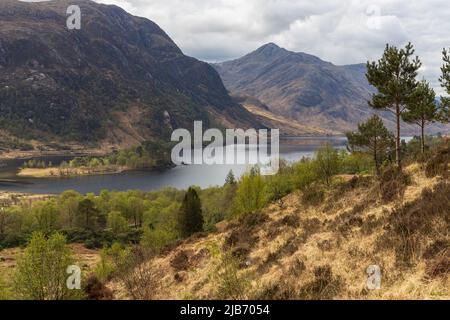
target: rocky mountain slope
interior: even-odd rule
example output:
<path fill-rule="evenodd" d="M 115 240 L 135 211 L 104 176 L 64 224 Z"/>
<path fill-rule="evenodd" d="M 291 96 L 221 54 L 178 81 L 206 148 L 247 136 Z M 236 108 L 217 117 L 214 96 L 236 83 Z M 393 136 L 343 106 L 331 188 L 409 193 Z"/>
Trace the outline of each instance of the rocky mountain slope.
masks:
<path fill-rule="evenodd" d="M 357 124 L 370 116 L 374 111 L 367 103 L 375 89 L 370 86 L 365 76 L 366 68 L 364 64 L 337 66 L 305 53 L 292 52 L 269 43 L 241 58 L 213 65 L 219 73 L 229 91 L 236 95 L 248 95 L 256 98 L 269 107 L 270 112 L 298 121 L 301 125 L 309 125 L 332 131 L 343 132 L 355 129 Z M 392 115 L 388 112 L 379 112 L 390 129 L 395 127 Z M 418 131 L 413 127 L 405 124 L 403 134 L 410 134 Z"/>
<path fill-rule="evenodd" d="M 130 146 L 146 139 L 168 139 L 173 129 L 178 127 L 191 128 L 194 120 L 203 120 L 206 126 L 259 127 L 259 123 L 251 114 L 230 98 L 218 74 L 210 65 L 185 55 L 161 28 L 149 20 L 131 15 L 117 6 L 105 5 L 86 0 L 66 0 L 35 3 L 20 2 L 15 0 L 1 0 L 0 5 L 0 135 L 4 137 L 13 136 L 26 141 L 30 140 L 49 145 L 76 143 L 116 147 Z M 81 30 L 69 30 L 66 26 L 68 5 L 79 5 L 82 13 Z"/>

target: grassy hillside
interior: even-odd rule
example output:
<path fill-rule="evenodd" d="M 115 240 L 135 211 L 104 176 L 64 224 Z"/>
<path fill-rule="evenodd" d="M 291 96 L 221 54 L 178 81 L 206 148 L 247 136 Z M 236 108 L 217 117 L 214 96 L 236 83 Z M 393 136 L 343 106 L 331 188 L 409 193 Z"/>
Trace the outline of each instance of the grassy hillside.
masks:
<path fill-rule="evenodd" d="M 309 199 L 302 192 L 296 191 L 285 197 L 282 203 L 272 204 L 258 212 L 218 224 L 218 231 L 211 234 L 198 234 L 165 251 L 144 266 L 148 273 L 140 278 L 151 283 L 153 289 L 147 299 L 215 299 L 219 298 L 272 299 L 450 299 L 450 182 L 447 176 L 433 175 L 430 162 L 424 171 L 418 163 L 407 166 L 403 180 L 387 171 L 380 181 L 368 175 L 343 175 L 336 177 L 333 187 L 327 190 L 320 201 Z M 366 270 L 371 264 L 380 266 L 382 273 L 381 290 L 366 290 L 367 275 Z M 118 298 L 130 298 L 129 292 L 119 283 L 114 281 L 109 284 Z"/>
<path fill-rule="evenodd" d="M 230 172 L 223 186 L 201 189 L 195 186 L 187 191 L 171 189 L 149 192 L 134 190 L 123 192 L 103 191 L 99 194 L 82 195 L 70 190 L 56 196 L 34 199 L 6 195 L 0 198 L 0 270 L 4 271 L 0 280 L 0 298 L 34 298 L 34 291 L 54 285 L 55 281 L 44 284 L 56 275 L 66 277 L 65 266 L 44 265 L 60 256 L 83 264 L 83 289 L 77 297 L 91 299 L 385 299 L 449 299 L 450 253 L 450 140 L 438 137 L 429 141 L 426 156 L 420 155 L 417 138 L 404 146 L 404 171 L 399 171 L 387 159 L 378 174 L 374 174 L 374 163 L 366 154 L 337 151 L 327 144 L 317 151 L 315 159 L 306 159 L 290 164 L 282 162 L 278 175 L 263 177 L 255 167 L 237 181 Z M 367 289 L 367 267 L 377 265 L 381 271 L 381 290 Z M 27 282 L 18 282 L 36 269 L 44 271 L 35 288 L 29 289 Z M 87 248 L 90 260 L 97 263 L 84 265 L 83 248 Z"/>

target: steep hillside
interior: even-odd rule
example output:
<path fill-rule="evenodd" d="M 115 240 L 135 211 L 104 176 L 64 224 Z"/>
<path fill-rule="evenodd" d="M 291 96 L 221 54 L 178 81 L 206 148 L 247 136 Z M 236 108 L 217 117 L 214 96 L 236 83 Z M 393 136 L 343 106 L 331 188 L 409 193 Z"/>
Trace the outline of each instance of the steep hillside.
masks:
<path fill-rule="evenodd" d="M 252 127 L 259 126 L 251 114 L 237 104 L 230 98 L 217 73 L 212 67 L 205 63 L 184 55 L 168 35 L 154 23 L 146 19 L 130 15 L 119 7 L 99 4 L 86 0 L 67 0 L 31 3 L 8 0 L 1 0 L 0 8 L 0 129 L 25 140 L 33 139 L 44 144 L 51 142 L 88 144 L 110 146 L 129 146 L 145 139 L 158 138 L 167 139 L 174 128 L 181 127 L 191 128 L 193 120 L 203 120 L 207 125 Z M 79 5 L 82 13 L 81 30 L 67 30 L 66 23 L 68 5 Z"/>
<path fill-rule="evenodd" d="M 316 136 L 335 135 L 339 135 L 340 132 L 331 130 L 326 128 L 317 127 L 307 124 L 301 123 L 298 121 L 293 121 L 291 118 L 282 116 L 271 111 L 269 107 L 254 97 L 248 96 L 231 96 L 235 101 L 241 105 L 256 117 L 260 123 L 269 128 L 276 128 L 280 130 L 280 136 Z"/>
<path fill-rule="evenodd" d="M 374 111 L 367 103 L 375 89 L 369 85 L 365 76 L 366 68 L 364 64 L 337 66 L 305 53 L 292 52 L 269 43 L 241 58 L 213 65 L 222 77 L 225 85 L 234 95 L 247 95 L 255 97 L 268 106 L 271 112 L 296 120 L 302 125 L 308 125 L 318 127 L 325 130 L 343 132 L 355 129 L 356 125 L 369 117 Z M 388 112 L 380 112 L 388 127 L 394 128 L 393 116 Z M 409 134 L 417 132 L 415 127 L 404 125 L 403 134 Z"/>
<path fill-rule="evenodd" d="M 299 193 L 293 193 L 286 197 L 282 207 L 274 204 L 258 213 L 245 217 L 238 221 L 219 224 L 217 233 L 205 235 L 197 235 L 178 244 L 153 260 L 144 268 L 152 284 L 152 299 L 227 298 L 278 299 L 450 299 L 450 184 L 448 178 L 436 177 L 427 177 L 418 165 L 414 164 L 408 167 L 406 171 L 409 178 L 402 184 L 394 175 L 375 184 L 370 176 L 341 177 L 341 181 L 334 190 L 327 193 L 324 200 L 318 204 L 308 205 Z M 368 290 L 366 286 L 368 275 L 366 271 L 372 264 L 381 268 L 381 290 Z M 117 298 L 128 298 L 120 283 L 112 282 L 109 286 L 114 289 Z"/>

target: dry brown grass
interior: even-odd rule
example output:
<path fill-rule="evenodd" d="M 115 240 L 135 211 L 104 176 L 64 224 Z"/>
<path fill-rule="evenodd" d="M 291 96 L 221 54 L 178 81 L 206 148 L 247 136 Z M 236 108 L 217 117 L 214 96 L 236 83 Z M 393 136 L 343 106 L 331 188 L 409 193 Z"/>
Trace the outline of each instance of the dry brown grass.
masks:
<path fill-rule="evenodd" d="M 448 271 L 448 244 L 450 240 L 449 180 L 441 177 L 427 177 L 418 165 L 414 165 L 404 169 L 409 178 L 407 183 L 401 183 L 390 201 L 381 193 L 373 191 L 378 188 L 369 177 L 346 180 L 339 190 L 339 196 L 332 192 L 325 192 L 323 202 L 313 206 L 302 203 L 302 196 L 296 192 L 284 198 L 285 207 L 281 209 L 276 205 L 272 205 L 257 214 L 241 220 L 221 225 L 216 233 L 184 241 L 164 255 L 157 257 L 148 263 L 149 270 L 159 277 L 154 289 L 154 299 L 213 299 L 217 297 L 217 268 L 221 264 L 216 251 L 232 250 L 233 256 L 242 259 L 236 274 L 250 282 L 244 298 L 275 299 L 450 299 L 450 281 Z M 379 265 L 382 272 L 382 285 L 380 290 L 367 290 L 366 285 L 367 277 L 366 270 L 369 265 Z M 111 284 L 119 297 L 124 297 L 118 283 Z M 178 259 L 188 266 L 181 268 L 172 262 Z M 183 251 L 187 257 L 180 258 Z"/>

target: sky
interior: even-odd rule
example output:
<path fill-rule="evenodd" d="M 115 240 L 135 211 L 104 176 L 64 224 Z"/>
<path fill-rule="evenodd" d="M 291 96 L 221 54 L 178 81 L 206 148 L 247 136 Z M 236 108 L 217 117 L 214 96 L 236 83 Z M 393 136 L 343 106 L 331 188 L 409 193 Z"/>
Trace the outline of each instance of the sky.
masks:
<path fill-rule="evenodd" d="M 269 42 L 273 42 L 280 46 L 292 51 L 310 53 L 337 65 L 359 63 L 381 58 L 386 42 L 401 47 L 411 40 L 423 64 L 419 76 L 428 80 L 439 94 L 444 94 L 438 81 L 442 62 L 442 49 L 450 46 L 450 3 L 446 0 L 321 0 L 317 1 L 305 0 L 94 0 L 97 2 L 117 5 L 134 15 L 146 17 L 158 24 L 172 38 L 185 54 L 209 62 L 224 61 L 240 57 Z"/>

